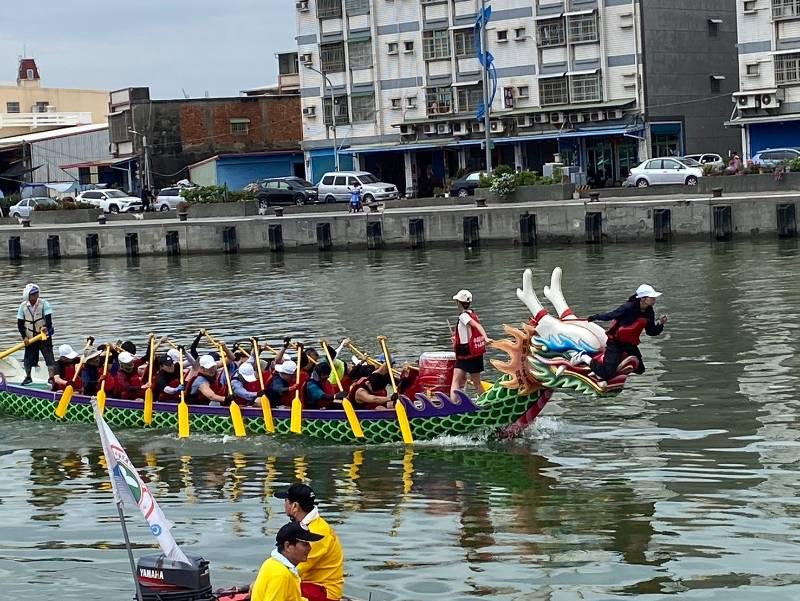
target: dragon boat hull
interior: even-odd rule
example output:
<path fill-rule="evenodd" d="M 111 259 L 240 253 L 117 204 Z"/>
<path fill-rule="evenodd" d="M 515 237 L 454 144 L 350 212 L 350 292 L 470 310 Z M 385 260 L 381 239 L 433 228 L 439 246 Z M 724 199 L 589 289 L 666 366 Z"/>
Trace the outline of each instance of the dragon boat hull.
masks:
<path fill-rule="evenodd" d="M 498 382 L 474 401 L 462 394 L 454 404 L 446 395 L 438 394 L 431 398 L 419 395 L 413 400 L 402 397 L 410 423 L 414 440 L 423 441 L 446 435 L 461 435 L 479 432 L 517 432 L 525 427 L 542 411 L 550 397 L 550 391 L 543 390 L 524 396 Z M 63 421 L 57 418 L 54 412 L 62 393 L 28 388 L 6 382 L 0 385 L 0 413 L 21 418 L 53 422 L 94 423 L 91 397 L 74 394 Z M 134 428 L 178 432 L 178 405 L 173 403 L 155 403 L 152 424 L 146 427 L 143 420 L 144 406 L 142 401 L 128 401 L 108 398 L 106 402 L 104 419 L 116 429 Z M 338 443 L 357 443 L 343 410 L 308 410 L 303 412 L 302 436 Z M 403 440 L 395 412 L 390 410 L 356 411 L 364 432 L 364 442 L 374 444 L 399 442 Z M 234 435 L 228 407 L 189 405 L 190 433 Z M 242 415 L 248 435 L 267 435 L 261 409 L 257 407 L 242 407 Z M 277 435 L 290 435 L 290 410 L 275 407 L 272 411 Z"/>

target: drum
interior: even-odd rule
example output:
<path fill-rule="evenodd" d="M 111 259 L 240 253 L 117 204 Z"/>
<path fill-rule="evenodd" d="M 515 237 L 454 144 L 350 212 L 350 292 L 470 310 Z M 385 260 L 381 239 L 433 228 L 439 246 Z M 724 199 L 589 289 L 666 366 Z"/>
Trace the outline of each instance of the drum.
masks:
<path fill-rule="evenodd" d="M 456 357 L 454 352 L 427 352 L 420 355 L 419 366 L 419 374 L 416 384 L 416 388 L 428 396 L 438 391 L 449 395 L 453 377 L 453 372 L 456 361 Z"/>

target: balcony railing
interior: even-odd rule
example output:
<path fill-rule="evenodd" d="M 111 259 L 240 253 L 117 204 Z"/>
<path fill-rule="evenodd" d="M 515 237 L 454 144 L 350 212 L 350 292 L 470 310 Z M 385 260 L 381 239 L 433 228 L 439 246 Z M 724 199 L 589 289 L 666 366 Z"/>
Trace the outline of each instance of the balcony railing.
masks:
<path fill-rule="evenodd" d="M 87 125 L 92 123 L 92 114 L 89 112 L 43 112 L 39 113 L 4 113 L 0 114 L 0 129 L 9 128 L 27 128 L 32 129 L 45 128 L 64 127 L 82 125 Z"/>

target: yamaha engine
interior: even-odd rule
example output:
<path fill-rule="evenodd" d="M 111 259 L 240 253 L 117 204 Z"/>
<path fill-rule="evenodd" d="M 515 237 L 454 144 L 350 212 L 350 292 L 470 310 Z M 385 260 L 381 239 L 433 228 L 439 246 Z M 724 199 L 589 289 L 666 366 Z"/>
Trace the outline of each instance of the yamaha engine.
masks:
<path fill-rule="evenodd" d="M 141 557 L 137 564 L 137 578 L 142 593 L 143 601 L 215 601 L 210 580 L 209 563 L 198 555 L 186 554 L 191 564 L 189 565 L 171 560 L 162 554 L 154 554 Z"/>

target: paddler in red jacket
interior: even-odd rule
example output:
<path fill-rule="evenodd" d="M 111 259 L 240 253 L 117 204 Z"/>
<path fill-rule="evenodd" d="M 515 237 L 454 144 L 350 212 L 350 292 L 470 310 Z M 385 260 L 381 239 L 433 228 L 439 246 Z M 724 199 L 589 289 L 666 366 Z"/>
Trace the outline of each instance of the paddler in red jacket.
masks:
<path fill-rule="evenodd" d="M 585 353 L 579 353 L 570 361 L 574 364 L 582 362 L 589 364 L 593 372 L 602 380 L 607 381 L 616 376 L 619 365 L 628 355 L 638 358 L 638 365 L 633 373 L 644 374 L 645 368 L 641 353 L 638 347 L 642 331 L 651 336 L 657 336 L 662 332 L 668 319 L 665 314 L 656 319 L 653 307 L 661 294 L 648 284 L 643 284 L 637 288 L 635 294 L 628 298 L 627 302 L 611 312 L 595 314 L 589 317 L 587 321 L 613 321 L 607 332 L 608 340 L 601 362 L 596 359 L 589 358 Z"/>
<path fill-rule="evenodd" d="M 82 384 L 80 380 L 75 381 L 76 366 L 79 361 L 79 354 L 68 344 L 61 344 L 58 349 L 58 357 L 55 363 L 53 382 L 53 391 L 64 391 L 68 385 L 72 383 L 74 391 L 79 393 L 82 389 Z"/>
<path fill-rule="evenodd" d="M 453 339 L 453 346 L 456 356 L 456 360 L 451 387 L 451 397 L 456 403 L 455 391 L 463 391 L 468 379 L 471 381 L 477 393 L 482 393 L 481 374 L 485 370 L 484 357 L 486 350 L 486 344 L 492 342 L 480 322 L 477 314 L 471 307 L 473 296 L 469 290 L 461 289 L 453 298 L 459 308 L 460 312 Z"/>

